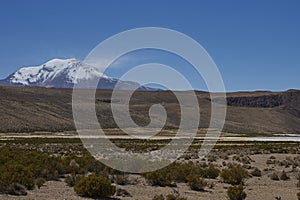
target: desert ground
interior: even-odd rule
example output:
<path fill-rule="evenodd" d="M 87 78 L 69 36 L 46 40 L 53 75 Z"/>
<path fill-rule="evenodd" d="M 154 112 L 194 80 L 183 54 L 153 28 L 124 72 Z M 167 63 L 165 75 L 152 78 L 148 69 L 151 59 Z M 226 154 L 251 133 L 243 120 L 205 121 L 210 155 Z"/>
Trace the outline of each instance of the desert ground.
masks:
<path fill-rule="evenodd" d="M 72 113 L 72 89 L 43 88 L 35 87 L 0 87 L 0 120 L 0 199 L 85 199 L 83 194 L 75 190 L 77 183 L 93 174 L 101 176 L 110 182 L 111 188 L 116 188 L 116 192 L 111 191 L 110 199 L 139 200 L 152 200 L 155 195 L 161 195 L 165 197 L 169 194 L 179 197 L 174 200 L 190 199 L 228 199 L 228 191 L 239 186 L 246 194 L 246 199 L 282 200 L 296 200 L 300 185 L 300 139 L 299 135 L 300 125 L 300 90 L 290 90 L 282 92 L 271 92 L 267 91 L 227 93 L 227 114 L 223 132 L 219 138 L 209 138 L 210 142 L 218 140 L 213 149 L 203 158 L 199 158 L 198 152 L 207 133 L 208 126 L 210 121 L 210 103 L 215 100 L 218 104 L 218 99 L 211 99 L 208 92 L 195 91 L 198 99 L 201 116 L 196 136 L 186 152 L 171 165 L 156 172 L 140 174 L 125 174 L 105 166 L 93 158 L 83 145 L 77 134 Z M 183 140 L 189 137 L 189 131 L 178 137 L 175 133 L 180 125 L 180 106 L 178 100 L 171 91 L 136 91 L 131 97 L 129 111 L 134 122 L 139 126 L 143 127 L 150 123 L 149 109 L 152 105 L 159 104 L 163 105 L 167 112 L 166 122 L 162 130 L 132 128 L 128 127 L 129 131 L 139 136 L 146 136 L 156 132 L 160 133 L 148 139 L 134 139 L 119 129 L 112 115 L 111 104 L 116 104 L 123 109 L 122 99 L 112 99 L 110 90 L 97 90 L 94 102 L 98 120 L 106 136 L 117 146 L 129 151 L 148 153 L 166 146 L 171 140 Z M 179 95 L 186 96 L 186 92 L 182 91 Z"/>

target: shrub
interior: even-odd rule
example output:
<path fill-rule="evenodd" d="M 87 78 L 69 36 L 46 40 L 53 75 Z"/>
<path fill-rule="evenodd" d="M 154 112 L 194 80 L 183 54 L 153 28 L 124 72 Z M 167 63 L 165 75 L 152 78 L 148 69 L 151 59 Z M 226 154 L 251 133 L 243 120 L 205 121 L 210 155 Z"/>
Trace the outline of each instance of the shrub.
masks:
<path fill-rule="evenodd" d="M 234 185 L 244 184 L 244 179 L 248 177 L 248 171 L 247 171 L 239 166 L 237 166 L 235 167 L 224 169 L 221 173 L 221 177 L 223 178 L 224 182 Z"/>
<path fill-rule="evenodd" d="M 244 200 L 246 197 L 247 196 L 245 192 L 244 191 L 244 187 L 241 185 L 237 185 L 239 186 L 230 186 L 227 191 L 227 193 L 229 200 Z"/>
<path fill-rule="evenodd" d="M 174 181 L 181 182 L 187 182 L 187 176 L 192 173 L 195 174 L 203 174 L 201 168 L 192 164 L 182 164 L 174 163 L 167 167 L 167 169 L 168 173 L 172 174 Z"/>
<path fill-rule="evenodd" d="M 275 172 L 270 176 L 271 180 L 279 181 L 280 180 L 277 174 Z"/>
<path fill-rule="evenodd" d="M 85 174 L 88 172 L 99 174 L 101 173 L 103 175 L 108 172 L 107 171 L 107 170 L 111 170 L 110 168 L 106 168 L 102 163 L 96 160 L 96 159 L 89 155 L 78 157 L 74 155 L 71 155 L 64 157 L 62 160 L 63 165 L 66 166 L 66 173 L 72 173 L 84 175 Z"/>
<path fill-rule="evenodd" d="M 186 183 L 188 182 L 187 177 L 191 174 L 195 176 L 201 177 L 204 178 L 210 178 L 214 179 L 219 176 L 220 171 L 212 165 L 208 167 L 207 166 L 203 167 L 197 166 L 191 163 L 187 164 L 182 164 L 174 163 L 163 169 L 157 171 L 144 174 L 145 177 L 149 184 L 153 185 L 162 186 L 175 186 L 175 182 L 181 182 Z"/>
<path fill-rule="evenodd" d="M 26 189 L 28 189 L 30 190 L 34 188 L 34 184 L 33 175 L 31 171 L 26 167 L 22 165 L 18 164 L 8 164 L 5 166 L 0 170 L 1 177 L 0 175 L 0 182 L 2 186 L 1 188 L 2 188 L 5 190 L 5 188 L 12 184 L 17 183 L 18 183 L 26 187 Z M 4 192 L 6 192 L 5 191 L 1 191 Z"/>
<path fill-rule="evenodd" d="M 35 184 L 39 187 L 44 183 L 45 179 L 48 180 L 56 179 L 62 176 L 65 172 L 65 167 L 61 162 L 61 158 L 57 157 L 53 157 L 43 153 L 39 152 L 28 152 L 21 149 L 2 148 L 0 151 L 0 193 L 15 193 L 12 191 L 17 191 L 21 189 L 20 185 L 24 186 L 25 188 L 29 190 L 33 189 Z"/>
<path fill-rule="evenodd" d="M 211 165 L 212 166 L 210 166 L 206 169 L 205 169 L 203 173 L 204 173 L 203 176 L 205 178 L 209 178 L 214 179 L 218 177 L 220 172 L 220 170 Z"/>
<path fill-rule="evenodd" d="M 114 183 L 118 184 L 119 185 L 125 185 L 130 183 L 128 176 L 129 175 L 124 174 L 120 175 L 122 174 L 116 174 L 118 175 L 114 175 L 113 178 Z"/>
<path fill-rule="evenodd" d="M 174 183 L 174 177 L 166 170 L 157 170 L 159 171 L 150 172 L 146 174 L 146 177 L 145 177 L 148 183 L 153 186 L 159 186 L 163 187 L 168 186 L 177 186 Z"/>
<path fill-rule="evenodd" d="M 41 188 L 46 181 L 44 178 L 38 178 L 34 180 L 35 186 L 36 184 L 39 190 L 40 188 L 40 186 Z"/>
<path fill-rule="evenodd" d="M 261 177 L 262 175 L 261 169 L 260 171 L 258 168 L 255 168 L 251 173 L 251 175 L 257 177 Z"/>
<path fill-rule="evenodd" d="M 158 195 L 156 195 L 151 199 L 154 200 L 187 200 L 187 198 L 183 197 L 181 197 L 178 193 L 176 194 L 168 194 L 166 197 L 166 199 L 162 194 Z"/>
<path fill-rule="evenodd" d="M 66 182 L 68 186 L 72 187 L 76 186 L 74 185 L 79 182 L 83 177 L 82 175 L 78 175 L 72 174 L 73 175 L 68 175 L 65 180 L 65 182 Z"/>
<path fill-rule="evenodd" d="M 299 179 L 296 185 L 299 189 L 300 187 L 300 181 Z"/>
<path fill-rule="evenodd" d="M 289 180 L 290 179 L 286 172 L 284 171 L 283 171 L 280 176 L 280 179 L 283 180 Z"/>
<path fill-rule="evenodd" d="M 207 186 L 207 182 L 204 179 L 191 174 L 190 174 L 187 179 L 188 179 L 188 186 L 193 190 L 199 191 L 203 191 L 206 186 Z"/>
<path fill-rule="evenodd" d="M 82 178 L 79 182 L 75 184 L 74 189 L 76 193 L 80 196 L 86 197 L 97 198 L 102 198 L 112 196 L 116 191 L 115 185 L 114 187 L 109 180 L 99 175 L 90 175 L 87 177 Z"/>
<path fill-rule="evenodd" d="M 154 200 L 165 200 L 164 196 L 162 194 L 158 195 L 157 194 L 151 199 Z"/>

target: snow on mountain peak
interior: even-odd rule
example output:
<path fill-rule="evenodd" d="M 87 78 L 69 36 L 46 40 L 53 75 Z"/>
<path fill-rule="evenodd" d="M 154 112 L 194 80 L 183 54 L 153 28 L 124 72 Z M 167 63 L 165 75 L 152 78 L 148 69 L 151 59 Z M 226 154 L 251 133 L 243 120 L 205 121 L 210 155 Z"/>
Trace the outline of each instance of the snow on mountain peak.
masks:
<path fill-rule="evenodd" d="M 76 84 L 80 80 L 87 80 L 95 78 L 104 78 L 111 79 L 98 70 L 97 68 L 90 65 L 85 64 L 78 60 L 74 58 L 66 59 L 59 59 L 55 58 L 43 64 L 38 66 L 24 67 L 20 69 L 10 76 L 10 81 L 15 84 L 26 85 L 31 85 L 33 84 L 43 86 L 48 82 L 56 78 L 64 79 L 66 83 L 72 84 Z"/>

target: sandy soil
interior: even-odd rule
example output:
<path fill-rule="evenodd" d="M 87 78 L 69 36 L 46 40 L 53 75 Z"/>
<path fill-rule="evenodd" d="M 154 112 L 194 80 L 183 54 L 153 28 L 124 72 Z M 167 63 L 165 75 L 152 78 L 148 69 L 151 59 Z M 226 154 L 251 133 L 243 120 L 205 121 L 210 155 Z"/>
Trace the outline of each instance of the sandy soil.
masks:
<path fill-rule="evenodd" d="M 19 197 L 8 195 L 0 195 L 0 199 L 6 200 L 10 200 L 19 199 L 17 200 L 25 199 L 46 200 L 46 199 L 51 200 L 61 199 L 62 200 L 78 200 L 85 199 L 87 198 L 82 198 L 77 195 L 74 191 L 73 188 L 67 186 L 65 182 L 61 181 L 48 181 L 39 189 L 35 188 L 34 190 L 30 191 L 28 191 L 28 195 L 26 196 L 17 196 Z"/>

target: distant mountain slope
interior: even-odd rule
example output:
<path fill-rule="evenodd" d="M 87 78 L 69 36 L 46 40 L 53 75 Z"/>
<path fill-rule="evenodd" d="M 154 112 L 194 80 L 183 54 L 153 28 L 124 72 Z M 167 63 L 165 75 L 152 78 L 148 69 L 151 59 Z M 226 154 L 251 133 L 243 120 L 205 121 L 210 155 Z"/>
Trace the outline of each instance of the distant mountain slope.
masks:
<path fill-rule="evenodd" d="M 231 131 L 238 130 L 236 131 L 242 130 L 245 132 L 267 132 L 290 133 L 300 133 L 300 91 L 296 90 L 291 90 L 284 92 L 258 92 L 238 93 L 234 93 L 228 94 L 228 108 L 227 123 L 225 128 Z"/>
<path fill-rule="evenodd" d="M 95 80 L 99 79 L 98 89 L 113 89 L 119 81 L 119 89 L 129 90 L 138 87 L 142 90 L 153 90 L 152 88 L 144 87 L 135 82 L 127 81 L 123 81 L 113 78 L 107 76 L 101 72 L 95 67 L 85 64 L 80 61 L 76 59 L 72 58 L 73 59 L 53 59 L 43 64 L 38 66 L 24 67 L 20 69 L 13 73 L 5 79 L 0 81 L 0 85 L 5 86 L 35 86 L 55 88 L 73 88 L 73 86 L 77 84 L 84 83 L 85 87 L 91 87 L 89 83 L 91 83 Z"/>
<path fill-rule="evenodd" d="M 72 89 L 43 88 L 37 87 L 0 87 L 0 132 L 17 132 L 40 131 L 52 131 L 75 130 L 72 115 Z M 266 133 L 270 132 L 283 133 L 300 133 L 300 91 L 294 90 L 283 92 L 246 92 L 228 93 L 228 109 L 224 131 L 238 133 Z M 141 125 L 146 125 L 150 122 L 149 117 L 149 109 L 152 104 L 160 103 L 164 105 L 168 114 L 167 122 L 165 128 L 177 128 L 180 122 L 180 108 L 177 100 L 171 91 L 136 91 L 131 99 L 130 112 L 135 122 Z M 111 114 L 110 105 L 110 99 L 111 91 L 107 90 L 98 90 L 96 96 L 96 106 L 97 116 L 102 127 L 107 128 L 115 128 L 116 126 Z M 210 101 L 208 93 L 204 92 L 197 92 L 198 99 L 200 105 L 201 119 L 199 127 L 207 128 L 210 116 Z M 183 91 L 181 94 L 186 95 Z"/>

